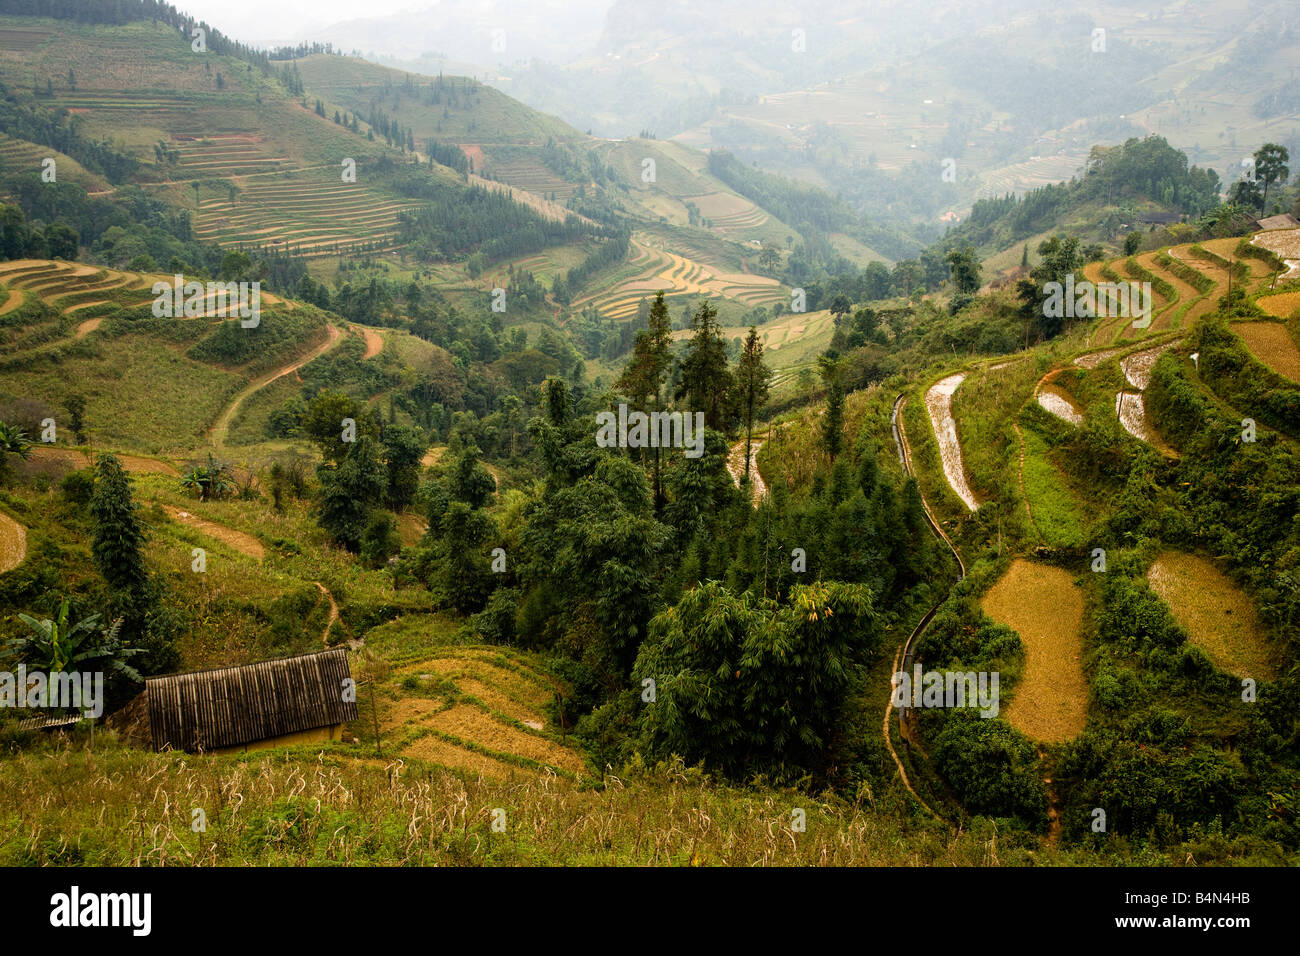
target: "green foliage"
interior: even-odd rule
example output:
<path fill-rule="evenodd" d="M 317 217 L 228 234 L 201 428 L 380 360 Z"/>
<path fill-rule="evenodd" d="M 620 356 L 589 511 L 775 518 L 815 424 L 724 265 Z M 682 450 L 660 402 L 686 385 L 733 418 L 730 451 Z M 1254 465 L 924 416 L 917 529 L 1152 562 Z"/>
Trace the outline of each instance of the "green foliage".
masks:
<path fill-rule="evenodd" d="M 709 582 L 684 594 L 677 606 L 655 617 L 633 670 L 633 682 L 654 681 L 655 701 L 645 707 L 642 723 L 651 752 L 662 757 L 673 755 L 717 769 L 736 779 L 761 774 L 789 780 L 809 770 L 820 770 L 826 744 L 846 696 L 854 666 L 871 660 L 878 648 L 880 633 L 868 587 L 836 583 L 795 586 L 786 606 L 745 593 L 735 594 L 717 582 Z"/>
<path fill-rule="evenodd" d="M 373 439 L 363 433 L 351 446 L 346 456 L 336 465 L 324 464 L 317 470 L 321 488 L 316 505 L 319 522 L 333 541 L 350 551 L 357 552 L 370 522 L 371 510 L 382 502 L 387 488 L 386 477 Z"/>
<path fill-rule="evenodd" d="M 114 455 L 100 455 L 95 470 L 95 489 L 90 505 L 94 531 L 92 553 L 100 572 L 112 591 L 132 594 L 143 591 L 149 578 L 144 562 L 143 549 L 146 539 L 144 528 L 130 490 L 130 480 Z"/>

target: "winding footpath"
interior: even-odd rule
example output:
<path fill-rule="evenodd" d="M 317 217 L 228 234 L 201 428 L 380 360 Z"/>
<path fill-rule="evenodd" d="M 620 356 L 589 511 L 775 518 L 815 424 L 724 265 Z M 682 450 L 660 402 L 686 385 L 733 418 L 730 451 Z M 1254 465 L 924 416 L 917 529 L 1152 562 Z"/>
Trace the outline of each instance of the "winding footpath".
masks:
<path fill-rule="evenodd" d="M 892 682 L 882 725 L 883 738 L 906 789 L 930 815 L 939 820 L 944 820 L 915 790 L 892 740 L 891 717 L 894 709 L 893 696 L 894 686 Z M 895 652 L 892 674 L 909 671 L 914 661 L 916 640 L 922 635 L 947 597 L 946 593 L 922 618 L 902 645 Z M 900 394 L 896 400 L 891 415 L 891 427 L 899 459 L 907 474 L 914 477 L 911 453 L 901 413 L 907 396 Z M 957 562 L 959 573 L 954 585 L 966 576 L 966 568 L 960 554 L 936 520 L 923 494 L 921 500 L 926 519 L 932 531 L 949 549 Z M 899 719 L 900 736 L 904 743 L 911 743 L 915 736 L 915 718 L 907 708 L 901 708 Z"/>
<path fill-rule="evenodd" d="M 210 429 L 209 434 L 212 445 L 219 450 L 223 450 L 226 446 L 230 425 L 242 404 L 255 393 L 283 376 L 290 374 L 324 354 L 334 347 L 342 337 L 341 331 L 330 323 L 327 327 L 327 340 L 304 356 L 252 382 L 238 393 Z"/>

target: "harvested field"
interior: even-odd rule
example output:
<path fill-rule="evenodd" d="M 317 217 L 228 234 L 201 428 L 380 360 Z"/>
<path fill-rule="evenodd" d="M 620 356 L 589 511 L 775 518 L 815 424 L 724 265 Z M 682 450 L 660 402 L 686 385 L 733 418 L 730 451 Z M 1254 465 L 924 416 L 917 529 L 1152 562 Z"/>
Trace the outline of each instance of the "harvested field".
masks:
<path fill-rule="evenodd" d="M 1272 251 L 1285 261 L 1289 268 L 1280 278 L 1285 279 L 1300 277 L 1300 229 L 1289 230 L 1272 230 L 1258 234 L 1251 240 L 1252 244 Z"/>
<path fill-rule="evenodd" d="M 259 560 L 265 556 L 265 549 L 257 539 L 250 535 L 209 520 L 201 518 L 181 509 L 164 505 L 164 509 L 172 519 L 194 528 L 203 534 L 221 541 L 237 551 Z"/>
<path fill-rule="evenodd" d="M 502 780 L 512 776 L 527 773 L 523 768 L 467 749 L 432 735 L 425 735 L 403 749 L 403 754 L 455 769 L 465 769 L 477 773 L 486 778 Z"/>
<path fill-rule="evenodd" d="M 1241 677 L 1270 680 L 1277 676 L 1265 631 L 1248 596 L 1208 560 L 1193 554 L 1169 551 L 1158 556 L 1147 573 L 1150 586 L 1168 605 L 1176 618 L 1190 634 L 1191 638 L 1222 671 Z"/>
<path fill-rule="evenodd" d="M 1083 670 L 1081 629 L 1084 609 L 1083 595 L 1069 573 L 1057 567 L 1018 558 L 981 600 L 985 612 L 996 621 L 1016 630 L 1025 646 L 1025 667 L 1013 699 L 1002 711 L 1008 723 L 1028 736 L 1043 742 L 1062 742 L 1077 736 L 1086 724 L 1088 689 Z"/>
<path fill-rule="evenodd" d="M 1261 296 L 1255 300 L 1255 304 L 1267 314 L 1286 319 L 1300 312 L 1300 291 Z"/>
<path fill-rule="evenodd" d="M 1077 357 L 1073 360 L 1073 364 L 1080 367 L 1088 369 L 1095 369 L 1103 362 L 1119 353 L 1121 349 L 1107 349 L 1100 351 L 1091 353 Z"/>
<path fill-rule="evenodd" d="M 0 513 L 0 574 L 10 571 L 22 563 L 26 555 L 26 529 L 16 521 L 4 513 Z"/>
<path fill-rule="evenodd" d="M 1280 323 L 1264 321 L 1232 323 L 1232 331 L 1242 338 L 1248 348 L 1257 359 L 1276 373 L 1300 383 L 1300 350 L 1286 327 Z"/>
<path fill-rule="evenodd" d="M 492 751 L 516 755 L 577 774 L 585 772 L 584 762 L 577 753 L 557 743 L 505 724 L 473 704 L 458 704 L 448 709 L 439 712 L 421 722 L 432 728 L 463 740 L 473 741 Z"/>
<path fill-rule="evenodd" d="M 967 481 L 955 421 L 952 415 L 952 398 L 958 387 L 966 377 L 965 373 L 958 373 L 942 379 L 926 392 L 925 402 L 940 451 L 944 473 L 954 492 L 972 512 L 979 509 L 979 504 Z"/>
<path fill-rule="evenodd" d="M 179 478 L 180 473 L 173 465 L 161 460 L 125 454 L 113 453 L 125 471 L 132 473 L 162 474 Z M 39 445 L 32 448 L 32 457 L 49 461 L 65 461 L 78 468 L 94 465 L 94 457 L 88 452 L 77 449 L 41 446 Z"/>
<path fill-rule="evenodd" d="M 1073 425 L 1080 426 L 1084 423 L 1084 415 L 1070 395 L 1058 386 L 1050 383 L 1042 387 L 1038 393 L 1037 400 L 1040 406 L 1050 413 L 1068 422 Z"/>

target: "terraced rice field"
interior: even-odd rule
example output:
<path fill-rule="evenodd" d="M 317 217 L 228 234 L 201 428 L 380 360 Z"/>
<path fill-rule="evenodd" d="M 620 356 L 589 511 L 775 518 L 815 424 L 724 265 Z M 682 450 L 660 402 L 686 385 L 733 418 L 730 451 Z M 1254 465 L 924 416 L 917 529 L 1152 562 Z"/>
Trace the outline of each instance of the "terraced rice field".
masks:
<path fill-rule="evenodd" d="M 521 655 L 496 646 L 456 646 L 441 648 L 398 667 L 380 690 L 381 733 L 386 749 L 391 748 L 408 757 L 471 770 L 498 779 L 550 769 L 567 776 L 581 776 L 588 772 L 581 754 L 561 741 L 558 728 L 549 722 L 545 712 L 561 688 Z"/>
<path fill-rule="evenodd" d="M 578 308 L 593 304 L 607 319 L 624 320 L 636 315 L 642 298 L 651 298 L 659 291 L 664 291 L 666 296 L 721 297 L 732 300 L 748 308 L 761 305 L 769 307 L 778 302 L 789 304 L 789 295 L 775 279 L 751 274 L 716 271 L 695 260 L 634 241 L 626 266 L 630 277 L 609 288 L 576 300 L 574 306 Z"/>
<path fill-rule="evenodd" d="M 487 157 L 488 169 L 493 178 L 538 196 L 549 199 L 553 195 L 556 202 L 564 203 L 577 191 L 577 186 L 564 180 L 539 161 L 525 158 L 494 160 L 489 153 Z M 476 163 L 476 170 L 482 171 L 481 164 Z"/>
<path fill-rule="evenodd" d="M 286 157 L 271 155 L 265 148 L 263 138 L 254 134 L 231 133 L 198 137 L 179 134 L 173 137 L 172 145 L 180 154 L 180 172 L 187 178 L 212 175 L 223 177 L 275 171 L 285 168 L 288 161 Z"/>
<path fill-rule="evenodd" d="M 1175 454 L 1151 424 L 1145 410 L 1143 393 L 1150 382 L 1151 371 L 1159 355 L 1177 343 L 1169 342 L 1156 347 L 1131 353 L 1120 361 L 1120 365 L 1126 379 L 1136 392 L 1122 391 L 1116 395 L 1116 411 L 1121 424 L 1128 433 L 1158 449 L 1162 454 L 1171 455 Z"/>
<path fill-rule="evenodd" d="M 1276 373 L 1296 382 L 1300 382 L 1300 351 L 1286 326 L 1280 323 L 1264 321 L 1232 323 L 1231 328 L 1243 341 L 1256 358 Z"/>
<path fill-rule="evenodd" d="M 1039 391 L 1037 397 L 1038 404 L 1047 411 L 1073 425 L 1080 426 L 1084 423 L 1084 416 L 1081 410 L 1070 395 L 1058 386 L 1049 383 L 1042 386 Z"/>
<path fill-rule="evenodd" d="M 1288 264 L 1288 271 L 1282 274 L 1281 279 L 1290 279 L 1300 277 L 1300 229 L 1275 230 L 1259 233 L 1252 239 L 1252 243 L 1275 253 Z"/>
<path fill-rule="evenodd" d="M 1200 646 L 1219 669 L 1239 677 L 1249 677 L 1258 680 L 1272 680 L 1277 673 L 1266 634 L 1253 604 L 1246 594 L 1208 560 L 1192 554 L 1170 551 L 1160 554 L 1146 575 L 1151 587 L 1165 602 L 1196 645 Z"/>
<path fill-rule="evenodd" d="M 1241 240 L 1237 238 L 1226 238 L 1205 241 L 1200 244 L 1203 248 L 1227 260 L 1244 263 L 1250 272 L 1250 278 L 1248 282 L 1248 291 L 1257 291 L 1268 280 L 1271 275 L 1268 265 L 1259 259 L 1249 257 L 1238 258 L 1235 251 Z M 1217 298 L 1221 297 L 1222 292 L 1217 290 L 1212 294 Z"/>
<path fill-rule="evenodd" d="M 1045 742 L 1068 741 L 1085 729 L 1088 691 L 1082 663 L 1083 595 L 1070 574 L 1061 568 L 1018 558 L 982 599 L 983 610 L 994 620 L 1018 632 L 1025 648 L 1025 667 L 1012 699 L 1000 714 L 1015 728 L 1034 740 Z"/>
<path fill-rule="evenodd" d="M 952 414 L 952 397 L 966 376 L 965 372 L 948 376 L 935 384 L 926 392 L 925 403 L 939 448 L 944 472 L 950 486 L 959 499 L 972 511 L 978 510 L 979 504 L 967 480 L 955 421 Z"/>
<path fill-rule="evenodd" d="M 1281 318 L 1286 319 L 1300 312 L 1300 291 L 1296 291 L 1264 296 L 1261 296 L 1255 300 L 1255 304 L 1266 313 Z"/>
<path fill-rule="evenodd" d="M 396 241 L 399 212 L 416 206 L 411 202 L 389 197 L 360 183 L 342 183 L 336 169 L 305 170 L 281 176 L 243 180 L 233 203 L 228 196 L 202 198 L 195 234 L 204 241 L 275 246 L 309 256 L 322 256 L 352 245 L 377 242 L 389 247 Z"/>

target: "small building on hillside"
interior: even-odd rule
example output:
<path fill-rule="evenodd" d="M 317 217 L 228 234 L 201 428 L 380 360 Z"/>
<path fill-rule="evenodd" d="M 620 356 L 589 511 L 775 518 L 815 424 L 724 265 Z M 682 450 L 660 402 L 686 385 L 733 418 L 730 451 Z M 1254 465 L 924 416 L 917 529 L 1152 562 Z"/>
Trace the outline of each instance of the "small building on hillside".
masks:
<path fill-rule="evenodd" d="M 339 648 L 251 664 L 148 678 L 145 693 L 151 742 L 154 750 L 172 749 L 193 752 L 221 753 L 339 739 L 344 723 L 357 719 L 356 696 L 345 649 Z"/>
<path fill-rule="evenodd" d="M 1282 214 L 1261 219 L 1255 221 L 1255 229 L 1265 231 L 1284 229 L 1291 229 L 1300 227 L 1300 220 L 1289 214 Z"/>

